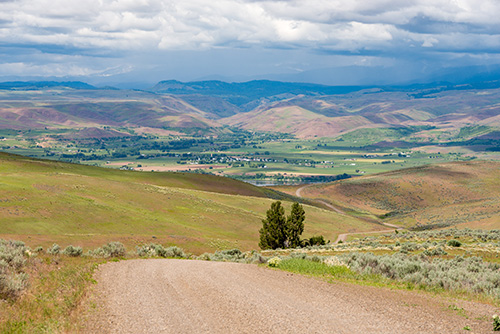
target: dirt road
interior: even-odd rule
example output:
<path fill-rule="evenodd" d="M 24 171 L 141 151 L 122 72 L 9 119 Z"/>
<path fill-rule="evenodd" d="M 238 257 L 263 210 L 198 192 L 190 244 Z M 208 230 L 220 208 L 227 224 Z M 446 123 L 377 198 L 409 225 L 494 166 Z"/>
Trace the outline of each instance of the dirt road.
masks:
<path fill-rule="evenodd" d="M 325 201 L 318 199 L 316 199 L 314 200 L 323 204 L 336 212 L 342 215 L 345 215 L 345 212 Z M 301 187 L 296 190 L 296 196 L 300 198 L 302 197 L 301 194 L 303 189 L 304 189 L 311 186 L 312 185 L 306 185 Z"/>
<path fill-rule="evenodd" d="M 96 276 L 98 283 L 96 290 L 98 310 L 88 323 L 85 333 L 407 333 L 464 333 L 463 326 L 470 326 L 471 332 L 482 333 L 491 331 L 491 315 L 495 312 L 491 306 L 461 301 L 452 301 L 406 291 L 399 291 L 337 283 L 328 283 L 315 279 L 252 265 L 188 260 L 132 260 L 102 265 Z M 452 309 L 451 305 L 464 309 L 468 317 Z"/>

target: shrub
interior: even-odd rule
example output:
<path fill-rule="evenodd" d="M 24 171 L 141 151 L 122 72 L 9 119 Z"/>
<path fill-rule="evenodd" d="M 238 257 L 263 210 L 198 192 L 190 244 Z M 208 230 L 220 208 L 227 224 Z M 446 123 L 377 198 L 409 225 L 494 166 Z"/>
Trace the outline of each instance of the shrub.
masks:
<path fill-rule="evenodd" d="M 0 299 L 12 299 L 18 297 L 22 291 L 28 284 L 28 275 L 22 271 L 26 262 L 25 256 L 27 256 L 27 247 L 25 247 L 24 243 L 19 241 L 6 241 L 0 239 Z"/>
<path fill-rule="evenodd" d="M 323 260 L 323 263 L 329 266 L 347 266 L 346 263 L 345 263 L 336 256 L 330 256 L 332 257 L 328 257 Z"/>
<path fill-rule="evenodd" d="M 17 271 L 21 269 L 25 264 L 26 260 L 24 256 L 25 256 L 25 249 L 24 244 L 22 245 L 9 242 L 0 243 L 0 261 L 4 261 L 7 266 Z"/>
<path fill-rule="evenodd" d="M 449 246 L 456 247 L 460 247 L 462 245 L 460 241 L 453 239 L 452 239 L 447 242 L 447 243 Z"/>
<path fill-rule="evenodd" d="M 136 247 L 137 254 L 142 257 L 152 257 L 152 256 L 176 258 L 187 258 L 187 256 L 182 249 L 176 246 L 165 248 L 161 245 L 150 243 L 150 244 Z"/>
<path fill-rule="evenodd" d="M 418 250 L 422 247 L 419 244 L 411 242 L 406 242 L 401 245 L 400 253 L 406 253 Z"/>
<path fill-rule="evenodd" d="M 282 261 L 279 257 L 274 257 L 268 260 L 268 265 L 271 267 L 278 267 L 279 265 Z"/>
<path fill-rule="evenodd" d="M 310 261 L 315 262 L 322 262 L 322 259 L 317 255 L 313 255 L 312 257 L 308 258 Z"/>
<path fill-rule="evenodd" d="M 103 257 L 107 258 L 114 257 L 124 257 L 126 254 L 126 249 L 124 245 L 122 243 L 118 242 L 108 242 L 110 243 L 104 245 L 101 247 L 94 250 L 91 255 L 99 257 Z"/>
<path fill-rule="evenodd" d="M 244 263 L 258 263 L 262 264 L 267 262 L 267 258 L 262 256 L 260 253 L 253 251 L 244 253 L 237 249 L 233 249 L 229 250 L 217 251 L 213 254 L 209 253 L 205 253 L 197 257 L 198 260 L 211 261 L 233 262 Z"/>
<path fill-rule="evenodd" d="M 309 239 L 309 245 L 311 246 L 320 245 L 324 245 L 327 243 L 322 235 L 319 236 L 314 236 Z"/>
<path fill-rule="evenodd" d="M 12 273 L 8 275 L 0 274 L 0 299 L 13 299 L 19 297 L 22 291 L 27 287 L 28 283 L 28 275 L 25 273 Z"/>
<path fill-rule="evenodd" d="M 267 258 L 258 253 L 254 253 L 250 258 L 245 261 L 248 263 L 256 263 L 263 264 L 267 262 L 268 260 Z"/>
<path fill-rule="evenodd" d="M 493 315 L 493 331 L 500 331 L 500 318 L 497 314 Z"/>
<path fill-rule="evenodd" d="M 201 254 L 201 255 L 197 257 L 197 260 L 207 261 L 211 261 L 212 260 L 211 258 L 211 254 L 207 253 L 205 253 Z"/>
<path fill-rule="evenodd" d="M 212 259 L 214 261 L 238 262 L 246 257 L 245 256 L 239 249 L 229 249 L 231 250 L 227 250 L 217 251 L 213 254 Z"/>
<path fill-rule="evenodd" d="M 47 253 L 53 255 L 58 255 L 60 253 L 61 249 L 59 245 L 55 243 L 54 243 L 51 248 L 49 248 L 47 249 Z"/>
<path fill-rule="evenodd" d="M 450 260 L 442 259 L 438 258 L 431 260 L 423 254 L 411 256 L 406 256 L 402 254 L 386 255 L 377 256 L 371 253 L 350 253 L 339 257 L 352 269 L 360 273 L 373 274 L 378 274 L 386 277 L 416 284 L 442 288 L 450 290 L 467 290 L 476 293 L 481 293 L 492 296 L 496 298 L 500 298 L 500 280 L 499 265 L 486 263 L 479 257 L 472 257 L 466 258 L 458 256 Z"/>
<path fill-rule="evenodd" d="M 292 253 L 291 252 L 290 257 L 293 258 L 306 259 L 307 255 L 307 253 L 302 253 L 304 252 L 299 253 L 296 252 Z"/>
<path fill-rule="evenodd" d="M 447 252 L 442 249 L 444 248 L 440 247 L 438 247 L 431 250 L 428 249 L 424 250 L 423 254 L 427 256 L 436 256 L 447 255 Z"/>
<path fill-rule="evenodd" d="M 69 245 L 64 249 L 63 254 L 68 256 L 75 257 L 81 256 L 83 252 L 82 248 L 78 246 L 74 247 L 76 246 Z"/>
<path fill-rule="evenodd" d="M 172 246 L 165 249 L 164 257 L 183 258 L 187 258 L 187 256 L 184 251 L 180 248 L 176 246 Z"/>

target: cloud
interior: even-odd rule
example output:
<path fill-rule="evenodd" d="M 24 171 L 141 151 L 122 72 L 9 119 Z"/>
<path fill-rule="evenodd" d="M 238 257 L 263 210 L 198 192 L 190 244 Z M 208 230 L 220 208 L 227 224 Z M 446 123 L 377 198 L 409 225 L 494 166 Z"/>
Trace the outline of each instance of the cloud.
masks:
<path fill-rule="evenodd" d="M 3 2 L 0 17 L 0 40 L 6 43 L 14 41 L 35 44 L 61 44 L 87 48 L 112 48 L 137 50 L 142 48 L 177 49 L 203 49 L 225 46 L 246 47 L 258 44 L 270 47 L 275 43 L 279 45 L 324 47 L 339 42 L 339 47 L 362 49 L 367 42 L 372 48 L 379 42 L 381 48 L 388 48 L 387 41 L 406 34 L 406 38 L 419 40 L 418 35 L 443 32 L 477 36 L 479 45 L 484 39 L 483 34 L 494 35 L 499 25 L 496 13 L 500 12 L 499 1 L 481 0 L 470 1 L 426 0 L 415 1 L 377 0 L 368 1 L 354 0 L 264 1 L 218 0 L 209 2 L 198 0 L 117 0 L 113 1 L 107 0 L 21 0 L 14 2 Z M 426 48 L 434 43 L 424 42 Z M 431 27 L 424 31 L 429 22 Z"/>
<path fill-rule="evenodd" d="M 85 56 L 88 64 L 100 57 L 127 58 L 132 54 L 159 54 L 167 52 L 229 49 L 268 50 L 305 50 L 313 53 L 384 57 L 452 53 L 469 54 L 496 54 L 500 48 L 500 22 L 497 17 L 500 7 L 499 0 L 370 0 L 212 0 L 24 0 L 10 1 L 0 0 L 0 44 L 4 54 L 15 54 L 22 48 L 33 50 L 33 58 L 45 53 Z M 28 69 L 36 70 L 36 67 L 26 65 Z M 101 70 L 110 68 L 106 63 Z M 74 65 L 66 58 L 69 67 Z"/>

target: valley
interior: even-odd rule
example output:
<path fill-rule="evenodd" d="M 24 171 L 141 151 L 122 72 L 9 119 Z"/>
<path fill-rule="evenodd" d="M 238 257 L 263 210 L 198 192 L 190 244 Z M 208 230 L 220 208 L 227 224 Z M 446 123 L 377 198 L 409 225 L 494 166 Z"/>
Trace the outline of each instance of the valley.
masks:
<path fill-rule="evenodd" d="M 400 322 L 401 294 L 418 301 L 424 318 L 431 306 L 448 331 L 491 328 L 490 313 L 499 305 L 498 246 L 500 223 L 500 126 L 498 122 L 500 90 L 496 82 L 489 86 L 375 87 L 339 87 L 271 82 L 224 83 L 215 81 L 188 83 L 167 81 L 146 90 L 124 90 L 94 87 L 83 83 L 4 83 L 0 88 L 0 258 L 9 260 L 0 266 L 0 277 L 11 283 L 0 285 L 0 297 L 10 302 L 0 313 L 0 332 L 80 332 L 97 325 L 96 332 L 122 330 L 128 318 L 141 329 L 145 324 L 114 304 L 148 303 L 134 294 L 158 295 L 158 286 L 150 290 L 126 288 L 146 280 L 142 274 L 155 281 L 177 280 L 170 272 L 155 276 L 167 265 L 188 273 L 179 284 L 193 290 L 194 302 L 211 285 L 222 291 L 229 285 L 205 281 L 198 271 L 225 278 L 242 269 L 249 277 L 279 277 L 280 285 L 302 280 L 332 296 L 341 292 L 353 303 L 345 310 L 345 300 L 337 300 L 335 306 L 347 315 L 364 303 L 357 295 L 361 290 L 398 312 L 383 316 L 393 325 L 411 332 L 419 322 Z M 288 214 L 294 202 L 302 203 L 306 217 L 300 248 L 258 250 L 261 228 L 270 208 L 279 200 Z M 202 307 L 177 318 L 181 311 L 168 305 L 180 327 L 196 314 L 208 311 Z M 97 267 L 128 272 L 120 282 L 99 273 Z M 143 320 L 177 328 L 170 322 L 144 315 Z M 99 285 L 111 299 L 97 298 L 94 276 Z M 270 289 L 254 278 L 247 282 L 258 289 Z M 228 328 L 228 324 L 205 314 L 204 319 Z M 302 306 L 315 311 L 322 301 Z M 439 322 L 429 316 L 429 331 Z M 362 329 L 348 321 L 345 329 Z M 368 315 L 381 308 L 371 303 Z M 266 300 L 253 301 L 266 309 Z M 242 262 L 248 266 L 214 262 Z M 300 275 L 316 277 L 333 285 Z M 227 295 L 231 303 L 240 298 Z M 173 296 L 170 290 L 162 300 Z"/>
<path fill-rule="evenodd" d="M 0 149 L 6 152 L 43 158 L 115 168 L 149 171 L 179 171 L 205 173 L 232 177 L 257 183 L 272 184 L 333 181 L 339 178 L 389 171 L 428 164 L 476 159 L 499 160 L 500 126 L 497 119 L 500 100 L 500 90 L 493 85 L 487 87 L 439 86 L 431 88 L 400 88 L 336 87 L 263 81 L 235 84 L 208 81 L 195 83 L 161 82 L 149 91 L 104 89 L 76 83 L 42 84 L 33 87 L 12 83 L 0 91 Z"/>

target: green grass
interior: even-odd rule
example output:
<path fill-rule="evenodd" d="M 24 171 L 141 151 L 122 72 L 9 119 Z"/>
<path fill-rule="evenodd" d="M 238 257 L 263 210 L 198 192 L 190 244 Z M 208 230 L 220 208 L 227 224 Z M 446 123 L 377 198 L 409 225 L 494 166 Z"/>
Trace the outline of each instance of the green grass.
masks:
<path fill-rule="evenodd" d="M 308 260 L 296 258 L 290 258 L 282 261 L 278 266 L 279 269 L 291 272 L 307 275 L 324 277 L 331 278 L 346 278 L 353 279 L 360 276 L 348 268 L 344 266 L 329 266 L 321 262 L 315 262 Z"/>
<path fill-rule="evenodd" d="M 274 199 L 267 196 L 285 199 L 292 198 L 272 191 L 227 178 L 205 175 L 174 173 L 151 173 L 122 171 L 27 158 L 0 154 L 0 221 L 1 237 L 8 239 L 19 239 L 32 246 L 42 245 L 47 246 L 55 242 L 64 247 L 69 244 L 91 248 L 112 240 L 119 241 L 128 246 L 149 242 L 180 246 L 194 253 L 216 250 L 219 244 L 229 244 L 244 250 L 257 248 L 259 230 L 262 225 L 261 221 Z M 355 218 L 342 216 L 330 211 L 311 206 L 305 204 L 306 216 L 305 236 L 320 234 L 333 241 L 339 233 L 351 229 L 362 232 L 372 229 L 373 225 Z M 285 207 L 291 206 L 291 201 L 285 201 Z"/>

